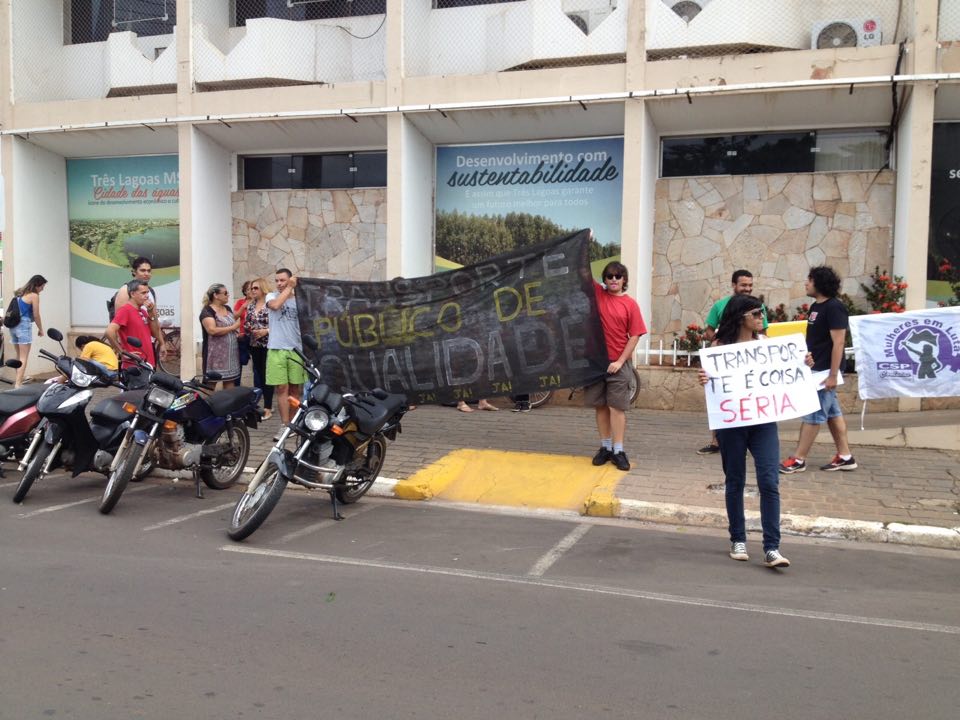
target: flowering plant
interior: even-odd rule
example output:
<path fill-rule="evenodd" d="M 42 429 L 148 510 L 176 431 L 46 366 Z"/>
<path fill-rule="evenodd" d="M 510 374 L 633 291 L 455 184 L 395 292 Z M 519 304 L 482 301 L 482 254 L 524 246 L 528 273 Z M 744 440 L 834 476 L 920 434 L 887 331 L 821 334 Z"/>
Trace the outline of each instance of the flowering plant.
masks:
<path fill-rule="evenodd" d="M 902 276 L 888 274 L 884 269 L 882 273 L 877 265 L 871 277 L 871 282 L 869 286 L 861 283 L 861 287 L 864 291 L 866 299 L 872 308 L 872 313 L 894 312 L 900 313 L 905 311 L 904 305 L 905 291 L 908 286 L 903 280 Z"/>
<path fill-rule="evenodd" d="M 945 302 L 940 302 L 939 306 L 955 306 L 960 305 L 960 272 L 947 258 L 940 258 L 939 263 L 939 278 L 948 282 L 954 295 L 954 297 Z"/>
<path fill-rule="evenodd" d="M 689 324 L 683 335 L 673 334 L 677 339 L 677 346 L 678 350 L 694 354 L 698 352 L 704 344 L 706 339 L 705 336 L 706 329 L 696 324 Z"/>
<path fill-rule="evenodd" d="M 810 305 L 807 303 L 803 303 L 795 308 L 794 313 L 792 320 L 796 321 L 801 320 L 807 320 L 809 315 Z"/>
<path fill-rule="evenodd" d="M 786 312 L 786 308 L 784 303 L 779 303 L 772 311 L 768 309 L 768 323 L 772 323 L 785 322 L 789 319 Z"/>

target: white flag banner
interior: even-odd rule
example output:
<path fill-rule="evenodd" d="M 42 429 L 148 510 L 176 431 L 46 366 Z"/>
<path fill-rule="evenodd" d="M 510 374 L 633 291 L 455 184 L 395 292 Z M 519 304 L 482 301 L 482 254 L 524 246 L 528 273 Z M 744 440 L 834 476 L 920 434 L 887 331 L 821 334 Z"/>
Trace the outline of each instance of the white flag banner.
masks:
<path fill-rule="evenodd" d="M 800 417 L 820 409 L 816 384 L 805 362 L 807 350 L 804 335 L 787 336 L 700 349 L 701 366 L 711 380 L 705 385 L 709 426 L 711 430 L 753 425 Z"/>
<path fill-rule="evenodd" d="M 945 307 L 898 313 L 883 313 L 849 317 L 859 382 L 859 395 L 862 400 L 896 397 L 947 397 L 960 396 L 960 307 Z"/>

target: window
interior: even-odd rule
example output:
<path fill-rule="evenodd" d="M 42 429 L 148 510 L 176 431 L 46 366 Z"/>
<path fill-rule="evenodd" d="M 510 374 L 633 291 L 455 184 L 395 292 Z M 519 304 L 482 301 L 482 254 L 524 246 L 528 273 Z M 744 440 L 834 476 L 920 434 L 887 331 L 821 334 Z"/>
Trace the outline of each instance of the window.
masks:
<path fill-rule="evenodd" d="M 105 41 L 110 33 L 130 31 L 140 36 L 149 36 L 173 34 L 176 23 L 176 0 L 64 0 L 64 11 L 69 19 L 69 43 L 74 44 Z"/>
<path fill-rule="evenodd" d="M 254 156 L 243 158 L 243 189 L 343 189 L 365 187 L 386 187 L 386 151 L 372 151 L 367 152 L 296 155 Z"/>
<path fill-rule="evenodd" d="M 515 2 L 523 0 L 433 0 L 433 9 L 444 9 L 478 5 L 495 4 L 506 2 Z"/>
<path fill-rule="evenodd" d="M 236 26 L 245 26 L 247 20 L 265 17 L 292 20 L 311 20 L 386 14 L 386 0 L 289 0 L 233 0 L 234 12 L 232 13 Z"/>
<path fill-rule="evenodd" d="M 888 162 L 884 131 L 856 129 L 857 130 L 788 132 L 669 138 L 663 139 L 661 145 L 661 177 L 762 174 L 831 171 L 878 170 Z"/>

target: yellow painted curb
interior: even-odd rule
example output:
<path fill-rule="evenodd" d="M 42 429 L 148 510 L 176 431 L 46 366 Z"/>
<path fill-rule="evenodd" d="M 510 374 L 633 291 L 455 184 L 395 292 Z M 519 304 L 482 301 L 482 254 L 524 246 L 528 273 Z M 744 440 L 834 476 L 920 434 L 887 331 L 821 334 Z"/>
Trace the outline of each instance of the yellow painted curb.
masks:
<path fill-rule="evenodd" d="M 450 501 L 535 508 L 565 509 L 598 516 L 613 516 L 619 506 L 613 491 L 624 474 L 609 465 L 594 467 L 587 457 L 470 449 L 462 449 L 450 453 L 407 479 L 396 483 L 395 496 L 402 499 L 426 500 L 436 497 Z"/>

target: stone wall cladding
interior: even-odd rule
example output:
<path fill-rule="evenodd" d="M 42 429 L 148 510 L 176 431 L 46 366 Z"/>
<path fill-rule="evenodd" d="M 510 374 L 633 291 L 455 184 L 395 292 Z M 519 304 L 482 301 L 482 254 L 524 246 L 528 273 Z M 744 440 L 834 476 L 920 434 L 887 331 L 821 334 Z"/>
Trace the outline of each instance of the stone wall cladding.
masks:
<path fill-rule="evenodd" d="M 810 301 L 803 288 L 809 268 L 823 263 L 832 266 L 843 279 L 842 291 L 852 296 L 860 307 L 867 307 L 859 283 L 867 283 L 874 268 L 891 269 L 895 174 L 891 171 L 871 172 L 792 174 L 659 179 L 656 186 L 655 229 L 653 255 L 652 316 L 649 321 L 652 343 L 662 339 L 668 344 L 692 322 L 702 326 L 713 302 L 730 292 L 730 276 L 735 269 L 747 268 L 755 275 L 755 294 L 763 294 L 770 309 L 784 302 L 790 315 L 796 306 Z"/>
<path fill-rule="evenodd" d="M 345 280 L 380 281 L 385 279 L 386 251 L 386 188 L 343 190 L 314 190 L 266 191 L 250 190 L 232 193 L 234 268 L 234 286 L 238 294 L 244 280 L 261 276 L 271 280 L 277 268 L 286 267 L 299 275 Z"/>

